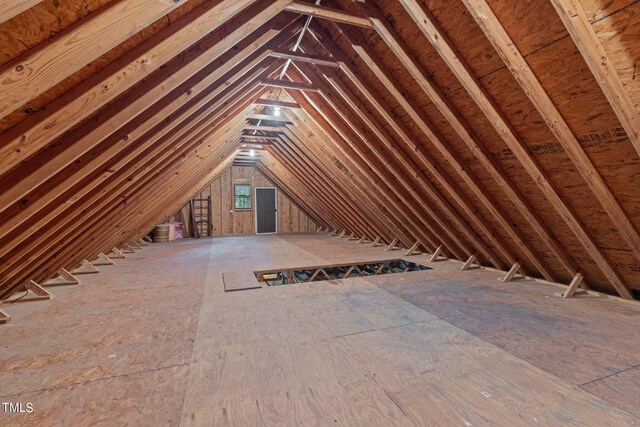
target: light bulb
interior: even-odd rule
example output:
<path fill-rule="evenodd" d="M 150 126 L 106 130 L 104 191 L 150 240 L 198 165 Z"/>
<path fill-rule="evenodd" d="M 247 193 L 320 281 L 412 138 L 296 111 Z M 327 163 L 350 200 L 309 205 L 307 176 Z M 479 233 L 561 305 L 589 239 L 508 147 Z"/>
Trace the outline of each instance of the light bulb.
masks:
<path fill-rule="evenodd" d="M 275 107 L 274 110 L 274 115 L 276 116 L 280 116 L 281 112 L 280 113 L 280 109 L 279 107 Z"/>
<path fill-rule="evenodd" d="M 250 150 L 249 154 L 250 154 L 251 157 L 255 157 L 255 150 Z"/>

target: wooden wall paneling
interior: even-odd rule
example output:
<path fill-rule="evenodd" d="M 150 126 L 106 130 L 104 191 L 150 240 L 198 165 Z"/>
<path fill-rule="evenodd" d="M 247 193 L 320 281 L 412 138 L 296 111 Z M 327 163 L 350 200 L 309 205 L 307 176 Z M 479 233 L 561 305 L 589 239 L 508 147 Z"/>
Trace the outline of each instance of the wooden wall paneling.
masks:
<path fill-rule="evenodd" d="M 234 185 L 245 183 L 250 185 L 252 194 L 251 198 L 252 202 L 250 209 L 244 210 L 235 209 L 235 205 L 233 208 L 233 235 L 254 234 L 254 212 L 255 206 L 254 193 L 253 193 L 255 186 L 251 175 L 247 174 L 248 167 L 231 167 L 231 193 L 225 196 L 233 198 L 234 196 Z"/>
<path fill-rule="evenodd" d="M 222 33 L 213 40 L 207 39 L 207 43 L 202 47 L 203 52 L 197 49 L 182 57 L 180 61 L 175 61 L 166 68 L 155 72 L 146 83 L 135 88 L 116 101 L 108 110 L 78 129 L 66 135 L 44 162 L 36 168 L 25 165 L 12 174 L 11 183 L 0 196 L 0 205 L 12 203 L 24 196 L 27 192 L 79 158 L 84 153 L 99 144 L 129 122 L 145 112 L 155 103 L 157 111 L 153 112 L 146 121 L 124 135 L 120 144 L 131 143 L 138 137 L 160 123 L 172 113 L 208 91 L 212 97 L 211 87 L 221 92 L 224 87 L 215 88 L 214 83 L 221 81 L 224 77 L 231 78 L 230 71 L 241 62 L 246 63 L 246 70 L 252 69 L 266 57 L 267 52 L 252 57 L 261 47 L 278 35 L 279 30 L 269 29 L 262 35 L 255 37 L 249 36 L 240 52 L 233 51 L 224 53 L 228 48 L 228 43 L 213 43 L 222 38 Z M 209 98 L 200 99 L 200 104 L 207 102 Z"/>
<path fill-rule="evenodd" d="M 275 175 L 267 165 L 269 154 L 261 157 L 261 159 L 257 162 L 256 166 L 263 174 L 271 179 L 291 200 L 295 199 L 312 217 L 314 221 L 324 226 L 328 226 L 327 218 L 320 214 L 319 210 L 316 206 L 317 202 L 310 201 L 301 194 L 296 191 L 292 185 L 296 185 L 290 182 L 286 182 L 279 177 Z"/>
<path fill-rule="evenodd" d="M 0 149 L 0 175 L 19 163 L 21 159 L 33 154 L 42 148 L 48 143 L 143 79 L 164 64 L 217 28 L 221 26 L 232 17 L 229 10 L 222 10 L 223 4 L 218 4 L 205 11 L 199 8 L 191 12 L 114 62 L 98 73 L 75 87 L 48 105 L 46 109 L 31 116 L 1 135 L 6 144 Z M 224 39 L 224 45 L 230 48 L 240 42 L 243 38 L 279 12 L 290 0 L 278 0 L 262 9 L 249 10 L 256 13 L 250 17 L 244 15 L 238 19 L 238 28 Z"/>
<path fill-rule="evenodd" d="M 552 271 L 543 262 L 527 239 L 518 231 L 511 220 L 497 206 L 496 202 L 464 165 L 455 152 L 436 128 L 422 115 L 416 122 L 432 143 L 468 186 L 510 238 L 534 268 L 547 280 L 555 280 Z M 458 129 L 463 138 L 473 138 L 460 121 L 460 115 L 453 112 L 439 92 L 439 88 L 433 84 L 419 66 L 399 37 L 384 19 L 375 16 L 372 20 L 375 29 L 401 63 L 409 70 L 419 85 L 447 118 L 453 127 Z M 452 197 L 474 221 L 474 223 L 492 243 L 511 266 L 519 256 L 514 255 L 514 251 L 494 237 L 485 219 L 472 215 L 473 207 L 466 202 L 464 195 L 454 188 L 454 183 L 443 175 L 434 167 L 435 161 L 424 148 L 417 145 L 417 153 L 422 156 L 422 163 L 431 170 Z M 364 44 L 358 44 L 356 50 L 374 72 L 392 92 L 395 98 L 414 116 L 420 116 L 398 89 L 398 84 L 388 71 Z M 345 62 L 342 68 L 349 69 Z M 352 69 L 348 73 L 355 77 Z M 498 269 L 505 269 L 502 264 Z M 374 98 L 370 93 L 369 99 Z M 411 141 L 410 137 L 405 139 Z"/>
<path fill-rule="evenodd" d="M 129 1 L 113 2 L 39 46 L 28 51 L 0 69 L 0 85 L 3 95 L 0 99 L 0 119 L 63 80 L 155 21 L 180 6 L 185 0 L 176 2 L 170 1 L 142 0 L 134 3 Z M 238 5 L 237 13 L 249 4 L 251 0 L 245 0 Z M 227 0 L 220 8 L 223 9 L 235 3 Z"/>
<path fill-rule="evenodd" d="M 292 197 L 296 197 L 302 205 L 306 207 L 308 211 L 313 212 L 318 217 L 318 221 L 328 224 L 339 224 L 341 220 L 336 219 L 333 215 L 327 208 L 326 204 L 313 195 L 305 184 L 292 175 L 289 170 L 283 168 L 281 163 L 270 154 L 261 158 L 259 165 L 263 168 L 262 170 L 283 188 Z"/>
<path fill-rule="evenodd" d="M 229 197 L 222 197 L 221 200 L 222 213 L 221 228 L 221 234 L 225 235 L 229 235 L 233 234 L 233 224 L 232 220 L 233 218 L 231 212 L 233 209 L 233 200 Z M 225 194 L 229 195 L 233 190 L 231 183 L 231 169 L 229 168 L 223 171 L 221 175 L 221 194 L 225 195 Z"/>
<path fill-rule="evenodd" d="M 325 76 L 331 86 L 370 129 L 374 132 L 380 141 L 387 146 L 388 152 L 395 156 L 402 169 L 415 171 L 411 176 L 414 182 L 405 184 L 410 192 L 414 186 L 423 190 L 456 224 L 456 228 L 466 234 L 469 241 L 483 252 L 483 256 L 487 259 L 496 267 L 501 269 L 504 265 L 497 256 L 483 242 L 483 237 L 477 236 L 469 226 L 465 219 L 461 217 L 447 201 L 446 197 L 440 194 L 428 177 L 421 172 L 419 167 L 413 163 L 411 157 L 420 159 L 419 150 L 415 150 L 416 144 L 407 151 L 402 147 L 398 147 L 395 140 L 384 128 L 382 124 L 374 120 L 364 105 L 334 73 L 326 72 Z M 501 243 L 495 239 L 482 220 L 477 218 L 473 208 L 467 205 L 452 187 L 451 183 L 436 169 L 434 159 L 423 157 L 421 163 L 428 168 L 432 175 L 438 179 L 443 185 L 465 209 L 466 214 L 474 221 L 475 226 L 481 229 L 485 235 L 503 255 L 504 259 L 508 259 L 512 256 L 507 249 L 503 247 Z M 419 196 L 417 202 L 426 211 L 434 215 L 430 208 Z M 388 155 L 380 150 L 379 154 L 383 160 Z"/>
<path fill-rule="evenodd" d="M 640 117 L 629 93 L 622 83 L 615 65 L 610 59 L 606 51 L 588 19 L 581 5 L 579 0 L 550 0 L 582 55 L 610 104 L 627 133 L 628 137 L 640 156 Z"/>
<path fill-rule="evenodd" d="M 464 87 L 467 92 L 483 112 L 544 194 L 572 231 L 617 292 L 625 299 L 635 299 L 609 261 L 607 260 L 570 207 L 561 197 L 548 179 L 547 174 L 540 166 L 536 159 L 532 157 L 529 151 L 506 118 L 505 114 L 501 111 L 475 76 L 466 62 L 457 51 L 431 15 L 427 12 L 414 0 L 400 0 L 405 9 L 409 13 L 423 33 Z"/>
<path fill-rule="evenodd" d="M 291 169 L 286 168 L 284 163 L 275 156 L 271 154 L 261 159 L 261 164 L 264 165 L 265 169 L 277 182 L 279 181 L 282 188 L 286 188 L 292 198 L 297 198 L 302 206 L 306 206 L 307 210 L 318 216 L 321 223 L 332 224 L 334 228 L 344 227 L 346 223 L 343 217 L 336 217 L 329 207 L 329 199 L 322 199 L 316 194 L 310 190 L 307 183 L 298 179 L 295 175 L 291 174 Z"/>
<path fill-rule="evenodd" d="M 316 203 L 308 197 L 304 197 L 298 191 L 294 189 L 294 184 L 290 182 L 286 182 L 272 172 L 266 164 L 266 158 L 270 155 L 267 153 L 266 155 L 261 157 L 256 166 L 262 173 L 270 179 L 287 195 L 288 199 L 296 201 L 311 217 L 313 221 L 326 227 L 329 225 L 327 218 L 320 214 L 320 210 L 316 208 Z"/>
<path fill-rule="evenodd" d="M 115 184 L 109 185 L 103 188 L 103 193 L 107 194 L 112 196 L 112 199 L 108 202 L 112 202 L 117 194 L 113 192 L 115 185 L 122 181 L 122 178 L 119 182 L 117 180 Z M 77 208 L 74 215 L 69 215 L 68 211 L 63 217 L 66 221 L 70 221 L 78 215 L 80 215 L 84 212 L 81 208 Z M 163 157 L 156 154 L 158 153 L 152 152 L 152 154 L 146 158 L 150 158 L 154 162 L 158 164 L 162 164 Z M 50 240 L 51 244 L 55 244 L 55 236 L 63 235 L 63 233 L 54 234 L 42 237 L 47 237 L 52 240 Z M 85 204 L 87 206 L 95 207 L 96 203 L 92 201 L 86 201 Z M 101 208 L 104 207 L 108 207 L 109 203 L 106 202 L 101 205 L 97 206 Z M 47 229 L 47 233 L 53 232 L 57 229 L 55 228 L 51 229 Z M 261 96 L 259 91 L 251 98 Z M 150 166 L 146 171 L 153 170 Z M 124 171 L 129 171 L 129 169 L 123 168 Z M 169 154 L 173 151 L 169 150 Z M 50 245 L 50 247 L 56 247 L 51 245 Z M 134 167 L 132 170 L 136 170 Z M 56 228 L 61 228 L 60 226 Z"/>
<path fill-rule="evenodd" d="M 637 258 L 640 259 L 640 236 L 628 217 L 594 165 L 582 147 L 567 123 L 529 66 L 526 61 L 485 0 L 463 0 L 465 5 L 472 15 L 531 101 L 545 121 L 547 125 L 564 149 L 581 175 Z M 640 124 L 640 117 L 636 116 L 636 121 Z"/>
<path fill-rule="evenodd" d="M 362 171 L 369 167 L 374 175 L 379 176 L 380 180 L 379 187 L 384 198 L 385 196 L 397 221 L 411 227 L 409 233 L 401 241 L 406 247 L 410 247 L 417 238 L 429 243 L 433 247 L 439 246 L 435 242 L 446 243 L 447 250 L 457 257 L 461 257 L 461 251 L 450 240 L 443 237 L 441 233 L 434 232 L 439 229 L 429 220 L 425 218 L 419 218 L 427 225 L 428 230 L 414 219 L 415 213 L 408 213 L 406 209 L 413 210 L 414 208 L 406 202 L 409 198 L 405 196 L 398 200 L 389 199 L 389 195 L 402 192 L 401 188 L 390 183 L 383 171 L 383 166 L 378 165 L 374 160 L 366 157 L 357 141 L 357 137 L 349 137 L 343 128 L 338 126 L 338 121 L 330 117 L 333 112 L 333 108 L 322 108 L 307 97 L 313 107 L 308 107 L 315 109 L 340 136 L 344 140 L 349 141 L 346 145 L 340 146 L 337 150 L 347 150 L 349 156 Z M 462 252 L 469 251 L 463 247 Z M 360 147 L 357 152 L 355 147 Z"/>
<path fill-rule="evenodd" d="M 4 22 L 9 20 L 15 16 L 42 2 L 44 0 L 0 0 L 0 24 Z"/>

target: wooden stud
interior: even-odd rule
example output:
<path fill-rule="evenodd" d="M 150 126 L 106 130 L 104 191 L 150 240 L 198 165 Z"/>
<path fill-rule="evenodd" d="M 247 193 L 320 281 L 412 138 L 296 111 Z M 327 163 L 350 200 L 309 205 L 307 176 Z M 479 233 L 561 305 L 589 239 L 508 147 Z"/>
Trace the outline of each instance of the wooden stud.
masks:
<path fill-rule="evenodd" d="M 114 265 L 115 263 L 114 261 L 101 252 L 95 259 L 91 261 L 91 264 L 95 266 L 103 266 Z"/>
<path fill-rule="evenodd" d="M 573 278 L 568 288 L 565 292 L 562 293 L 562 297 L 565 298 L 569 298 L 574 296 L 575 295 L 578 288 L 582 283 L 583 281 L 583 275 L 579 273 L 577 273 Z"/>
<path fill-rule="evenodd" d="M 434 252 L 430 257 L 428 261 L 429 262 L 437 262 L 441 254 L 443 247 L 443 245 L 439 245 Z"/>
<path fill-rule="evenodd" d="M 398 238 L 394 238 L 390 244 L 386 247 L 385 251 L 392 251 L 397 249 Z"/>
<path fill-rule="evenodd" d="M 87 260 L 86 259 L 81 262 L 80 266 L 70 271 L 73 275 L 91 274 L 95 274 L 100 272 L 101 271 Z"/>
<path fill-rule="evenodd" d="M 113 247 L 110 253 L 106 255 L 111 259 L 121 259 L 126 258 L 125 254 L 116 247 Z"/>
<path fill-rule="evenodd" d="M 469 270 L 476 260 L 476 255 L 471 255 L 464 264 L 461 268 L 460 271 L 465 271 Z"/>
<path fill-rule="evenodd" d="M 0 310 L 0 324 L 4 324 L 8 323 L 12 320 L 12 316 L 9 315 L 9 314 L 2 310 Z"/>
<path fill-rule="evenodd" d="M 41 283 L 41 286 L 46 287 L 64 286 L 75 285 L 79 285 L 79 280 L 65 269 L 61 268 L 58 272 L 57 276 L 53 278 L 47 280 Z"/>
<path fill-rule="evenodd" d="M 504 282 L 508 282 L 513 281 L 521 267 L 520 263 L 516 261 L 504 277 L 498 279 Z"/>
<path fill-rule="evenodd" d="M 418 239 L 411 248 L 409 248 L 405 254 L 405 256 L 410 256 L 415 254 L 419 254 L 422 253 L 418 250 L 421 245 L 422 245 L 420 241 Z"/>
<path fill-rule="evenodd" d="M 382 238 L 380 237 L 382 236 L 377 236 L 371 244 L 370 246 L 373 247 L 382 246 L 380 245 L 384 246 L 384 244 L 380 244 Z"/>
<path fill-rule="evenodd" d="M 135 240 L 135 241 L 139 246 L 144 247 L 149 246 L 149 242 L 148 244 L 144 239 L 140 238 L 138 239 Z"/>

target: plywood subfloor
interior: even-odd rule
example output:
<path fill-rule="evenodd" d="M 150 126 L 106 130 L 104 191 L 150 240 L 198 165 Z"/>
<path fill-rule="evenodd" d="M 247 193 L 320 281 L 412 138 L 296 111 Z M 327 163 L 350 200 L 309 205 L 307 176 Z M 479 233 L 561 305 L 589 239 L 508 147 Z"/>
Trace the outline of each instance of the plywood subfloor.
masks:
<path fill-rule="evenodd" d="M 434 262 L 434 270 L 361 279 L 225 292 L 222 273 L 394 257 L 399 255 L 318 234 L 277 236 L 235 237 L 154 245 L 102 269 L 99 275 L 83 276 L 80 286 L 54 289 L 54 300 L 7 307 L 14 323 L 0 327 L 0 394 L 3 402 L 33 402 L 34 414 L 0 415 L 1 425 L 221 425 L 538 425 L 638 425 L 640 309 L 610 301 L 586 299 L 561 300 L 554 297 L 555 287 L 530 282 L 498 283 L 496 272 L 481 270 L 458 273 L 459 263 Z M 410 258 L 424 263 L 424 255 Z"/>

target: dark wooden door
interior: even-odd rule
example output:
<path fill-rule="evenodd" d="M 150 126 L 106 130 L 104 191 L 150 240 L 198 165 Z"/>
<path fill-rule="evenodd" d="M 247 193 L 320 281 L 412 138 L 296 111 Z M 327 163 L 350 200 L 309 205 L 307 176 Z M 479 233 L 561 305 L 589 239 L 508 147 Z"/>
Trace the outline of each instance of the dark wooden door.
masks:
<path fill-rule="evenodd" d="M 256 214 L 256 230 L 257 234 L 273 233 L 277 233 L 277 216 L 276 193 L 276 188 L 256 188 L 255 204 Z"/>

